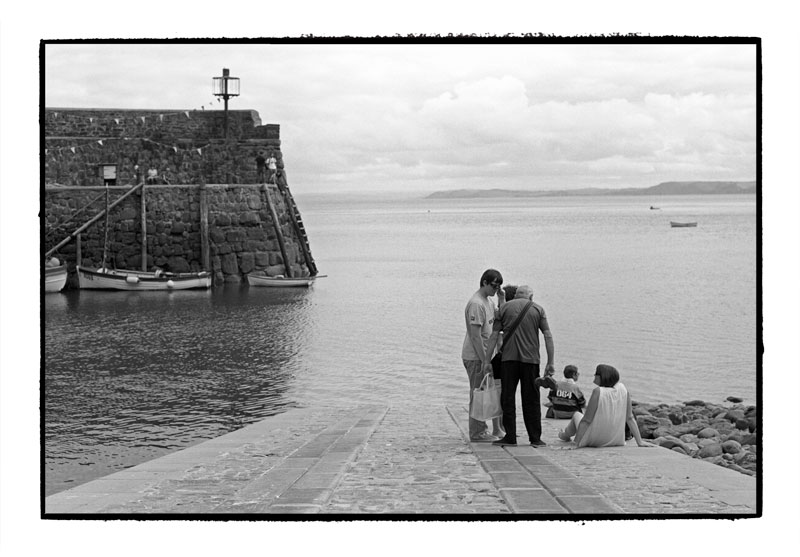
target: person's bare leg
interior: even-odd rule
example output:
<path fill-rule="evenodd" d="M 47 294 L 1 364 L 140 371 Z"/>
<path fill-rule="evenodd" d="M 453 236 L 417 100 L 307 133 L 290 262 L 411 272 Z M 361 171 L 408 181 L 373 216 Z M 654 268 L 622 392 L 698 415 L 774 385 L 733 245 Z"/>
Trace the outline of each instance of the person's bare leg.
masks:
<path fill-rule="evenodd" d="M 584 415 L 580 412 L 576 411 L 573 415 L 567 426 L 565 430 L 560 430 L 558 434 L 559 439 L 566 441 L 570 441 L 572 437 L 576 434 L 578 426 Z"/>

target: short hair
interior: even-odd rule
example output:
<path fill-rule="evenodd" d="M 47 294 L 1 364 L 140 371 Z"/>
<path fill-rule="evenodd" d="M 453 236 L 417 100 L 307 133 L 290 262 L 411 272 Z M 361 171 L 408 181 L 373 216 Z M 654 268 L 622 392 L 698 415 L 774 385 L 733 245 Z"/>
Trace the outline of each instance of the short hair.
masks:
<path fill-rule="evenodd" d="M 604 364 L 598 364 L 595 375 L 600 377 L 600 382 L 599 386 L 604 387 L 613 387 L 620 381 L 619 372 L 612 366 Z"/>
<path fill-rule="evenodd" d="M 531 287 L 527 285 L 522 285 L 517 288 L 516 292 L 515 299 L 524 299 L 531 300 L 533 296 L 533 292 Z"/>
<path fill-rule="evenodd" d="M 577 366 L 573 365 L 567 365 L 564 369 L 563 373 L 566 378 L 573 378 L 573 379 L 577 376 L 578 372 L 578 370 Z"/>
<path fill-rule="evenodd" d="M 503 278 L 500 272 L 494 269 L 487 269 L 481 277 L 479 286 L 482 287 L 486 284 L 497 281 L 502 284 Z"/>
<path fill-rule="evenodd" d="M 513 285 L 507 285 L 503 287 L 503 289 L 505 293 L 505 300 L 508 301 L 514 299 L 515 296 L 517 291 L 517 286 Z"/>

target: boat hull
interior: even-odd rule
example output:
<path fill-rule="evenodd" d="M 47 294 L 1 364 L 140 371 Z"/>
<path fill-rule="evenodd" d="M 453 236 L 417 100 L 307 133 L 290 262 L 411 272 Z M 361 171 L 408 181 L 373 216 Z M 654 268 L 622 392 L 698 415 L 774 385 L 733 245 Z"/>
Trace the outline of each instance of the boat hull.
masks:
<path fill-rule="evenodd" d="M 54 267 L 45 267 L 45 292 L 58 292 L 62 290 L 66 283 L 68 273 L 65 265 Z"/>
<path fill-rule="evenodd" d="M 697 222 L 685 222 L 687 223 L 677 222 L 671 221 L 670 223 L 671 227 L 695 227 L 697 226 Z"/>
<path fill-rule="evenodd" d="M 96 271 L 77 267 L 80 289 L 95 289 L 141 291 L 162 291 L 181 290 L 199 288 L 208 288 L 212 285 L 211 274 L 207 272 L 191 273 L 179 273 L 175 274 L 165 273 L 158 276 L 154 273 L 130 270 L 120 270 L 100 269 Z"/>
<path fill-rule="evenodd" d="M 272 277 L 260 275 L 247 274 L 248 282 L 251 286 L 270 287 L 309 287 L 314 281 L 316 277 L 298 277 L 294 278 L 278 277 Z"/>

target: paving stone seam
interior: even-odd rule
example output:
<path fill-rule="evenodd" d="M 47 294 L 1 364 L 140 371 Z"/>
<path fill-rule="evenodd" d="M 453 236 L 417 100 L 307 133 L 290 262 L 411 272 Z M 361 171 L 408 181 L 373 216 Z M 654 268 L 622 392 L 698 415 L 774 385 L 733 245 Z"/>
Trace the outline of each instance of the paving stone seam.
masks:
<path fill-rule="evenodd" d="M 521 487 L 501 487 L 497 474 L 508 474 L 510 470 L 489 469 L 483 461 L 498 461 L 502 458 L 483 450 L 474 452 L 491 477 L 493 482 L 500 492 L 512 490 L 523 490 L 542 489 L 562 508 L 570 513 L 576 513 L 572 508 L 573 501 L 578 501 L 578 496 L 583 503 L 589 500 L 595 500 L 601 503 L 600 507 L 605 507 L 610 512 L 622 514 L 626 513 L 622 508 L 612 502 L 601 493 L 584 484 L 569 471 L 547 458 L 543 451 L 536 455 L 520 454 L 519 446 L 502 447 L 503 451 L 513 459 L 541 488 Z M 582 489 L 583 493 L 579 495 L 560 493 L 548 486 L 547 478 L 534 473 L 535 468 L 544 468 L 548 470 L 570 476 L 571 489 Z M 448 412 L 459 428 L 464 439 L 472 446 L 464 429 L 452 410 L 448 407 Z M 519 457 L 530 459 L 531 456 L 536 456 L 536 460 L 543 459 L 549 464 L 536 465 L 520 459 Z M 467 407 L 462 407 L 463 412 L 468 413 Z M 484 457 L 487 453 L 491 455 L 488 459 Z M 561 498 L 570 496 L 573 500 Z M 516 512 L 513 508 L 511 512 Z"/>
<path fill-rule="evenodd" d="M 310 466 L 293 482 L 270 502 L 266 506 L 263 512 L 288 512 L 297 511 L 318 514 L 329 501 L 347 471 L 386 416 L 389 407 L 381 407 L 369 406 L 347 414 L 344 418 L 325 429 L 312 439 L 287 456 L 286 460 L 292 459 L 292 455 L 300 452 L 309 445 L 316 442 L 320 437 L 333 437 L 314 463 Z M 339 455 L 340 459 L 344 459 L 340 470 L 336 472 L 327 489 L 323 489 L 319 497 L 314 498 L 313 502 L 289 503 L 280 498 L 287 494 L 292 495 L 296 494 L 302 496 L 301 491 L 307 494 L 312 490 L 295 487 L 311 474 L 315 468 L 322 468 L 321 464 L 328 454 Z M 332 452 L 332 449 L 349 436 L 360 439 L 358 443 L 348 447 L 343 451 Z M 372 412 L 377 412 L 377 416 L 364 418 Z M 361 430 L 356 434 L 350 435 L 356 429 Z M 333 436 L 329 431 L 339 432 Z M 347 427 L 342 427 L 342 424 L 351 424 Z"/>
<path fill-rule="evenodd" d="M 500 487 L 501 483 L 497 474 L 506 474 L 513 471 L 505 470 L 493 470 L 491 466 L 486 466 L 486 461 L 498 461 L 503 460 L 512 461 L 538 485 L 542 486 L 542 482 L 529 471 L 514 455 L 507 451 L 504 447 L 500 448 L 501 452 L 485 450 L 475 450 L 475 443 L 470 442 L 468 433 L 463 429 L 462 424 L 451 408 L 447 406 L 447 412 L 458 428 L 463 438 L 476 456 L 483 467 L 491 477 L 494 486 L 498 491 L 511 512 L 515 514 L 530 512 L 534 509 L 522 508 L 517 501 L 504 495 L 505 493 L 546 492 L 551 501 L 558 507 L 552 512 L 571 512 L 563 505 L 548 491 L 542 487 L 536 488 L 526 487 Z M 462 411 L 469 412 L 463 406 Z M 514 473 L 521 470 L 513 470 Z"/>

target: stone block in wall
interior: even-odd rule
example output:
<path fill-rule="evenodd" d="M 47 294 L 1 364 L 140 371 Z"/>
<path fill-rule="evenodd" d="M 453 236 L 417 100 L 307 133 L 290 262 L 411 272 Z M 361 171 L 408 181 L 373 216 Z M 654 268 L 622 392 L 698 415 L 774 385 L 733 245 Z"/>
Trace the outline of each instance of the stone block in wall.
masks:
<path fill-rule="evenodd" d="M 257 268 L 261 268 L 265 267 L 269 265 L 269 253 L 257 251 L 254 254 L 254 263 Z"/>
<path fill-rule="evenodd" d="M 168 261 L 167 266 L 168 270 L 172 272 L 179 273 L 189 272 L 191 268 L 187 260 L 182 257 L 178 256 L 176 257 L 170 257 Z"/>
<path fill-rule="evenodd" d="M 239 242 L 246 240 L 246 233 L 241 230 L 229 230 L 225 236 L 226 241 L 230 243 Z"/>
<path fill-rule="evenodd" d="M 249 252 L 244 252 L 239 255 L 239 269 L 241 273 L 245 274 L 250 272 L 254 270 L 254 257 L 253 253 Z"/>
<path fill-rule="evenodd" d="M 121 220 L 130 220 L 134 219 L 138 216 L 138 212 L 132 208 L 124 208 L 120 213 L 118 218 Z"/>
<path fill-rule="evenodd" d="M 239 273 L 237 257 L 234 253 L 229 253 L 221 256 L 221 266 L 222 272 L 226 275 L 238 274 Z"/>
<path fill-rule="evenodd" d="M 233 250 L 231 245 L 227 243 L 222 243 L 220 244 L 215 244 L 210 247 L 214 250 L 218 255 L 225 255 L 231 253 Z"/>
<path fill-rule="evenodd" d="M 225 235 L 223 231 L 216 227 L 209 227 L 209 238 L 212 243 L 219 244 L 223 243 L 225 240 Z"/>
<path fill-rule="evenodd" d="M 256 212 L 248 211 L 239 215 L 239 224 L 243 226 L 256 226 L 260 224 L 261 220 Z"/>
<path fill-rule="evenodd" d="M 141 263 L 142 261 L 141 254 L 131 255 L 127 260 L 128 269 L 136 270 L 141 269 Z M 152 255 L 148 254 L 146 260 L 146 268 L 148 269 L 152 268 L 153 264 L 153 259 Z"/>
<path fill-rule="evenodd" d="M 251 252 L 256 252 L 267 251 L 265 242 L 257 240 L 248 240 L 244 242 L 244 250 Z"/>
<path fill-rule="evenodd" d="M 271 265 L 265 269 L 265 275 L 270 276 L 285 275 L 285 267 L 282 265 Z"/>
<path fill-rule="evenodd" d="M 231 219 L 229 215 L 222 213 L 215 215 L 214 220 L 214 224 L 219 227 L 226 227 L 231 225 Z"/>
<path fill-rule="evenodd" d="M 181 235 L 185 232 L 185 227 L 184 223 L 180 222 L 173 221 L 171 228 L 170 233 L 174 235 Z"/>
<path fill-rule="evenodd" d="M 257 196 L 249 196 L 247 200 L 247 207 L 252 210 L 261 210 L 263 206 L 260 196 L 256 197 Z"/>
<path fill-rule="evenodd" d="M 273 251 L 272 250 L 269 254 L 270 267 L 271 266 L 281 265 L 283 264 L 283 260 L 280 254 Z"/>

